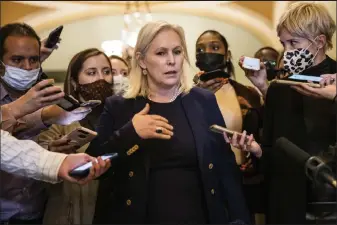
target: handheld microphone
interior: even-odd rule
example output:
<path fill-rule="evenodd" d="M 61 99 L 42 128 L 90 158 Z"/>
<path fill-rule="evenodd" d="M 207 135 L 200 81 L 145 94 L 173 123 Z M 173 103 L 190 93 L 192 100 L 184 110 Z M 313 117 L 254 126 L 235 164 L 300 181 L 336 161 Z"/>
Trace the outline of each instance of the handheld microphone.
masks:
<path fill-rule="evenodd" d="M 337 183 L 336 178 L 333 177 L 331 168 L 324 163 L 321 159 L 315 156 L 311 156 L 307 153 L 291 142 L 287 139 L 283 137 L 276 140 L 275 147 L 281 149 L 287 156 L 291 158 L 297 163 L 304 166 L 305 172 L 308 178 L 314 182 L 322 182 L 327 183 L 336 189 L 337 187 Z"/>

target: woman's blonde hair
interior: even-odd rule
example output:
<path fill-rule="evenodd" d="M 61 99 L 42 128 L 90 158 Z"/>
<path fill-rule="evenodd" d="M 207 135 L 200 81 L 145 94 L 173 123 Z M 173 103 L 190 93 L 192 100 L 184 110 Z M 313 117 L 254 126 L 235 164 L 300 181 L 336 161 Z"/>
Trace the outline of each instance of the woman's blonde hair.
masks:
<path fill-rule="evenodd" d="M 145 57 L 150 45 L 157 35 L 164 30 L 172 30 L 176 32 L 179 36 L 181 40 L 181 44 L 183 49 L 184 58 L 187 63 L 190 64 L 189 58 L 187 52 L 187 48 L 184 31 L 180 26 L 168 23 L 164 21 L 157 21 L 153 22 L 150 22 L 144 25 L 140 31 L 138 37 L 131 63 L 131 70 L 129 78 L 129 84 L 127 90 L 123 96 L 126 98 L 135 98 L 139 96 L 147 97 L 148 93 L 148 86 L 147 77 L 142 74 L 142 69 L 139 64 L 139 57 L 137 57 L 137 53 L 141 55 L 140 57 Z M 186 74 L 187 70 L 185 62 L 184 66 L 180 81 L 180 91 L 187 94 L 192 87 L 192 81 L 189 80 Z"/>
<path fill-rule="evenodd" d="M 324 47 L 325 52 L 333 47 L 332 41 L 332 37 L 336 29 L 336 25 L 334 21 L 330 15 L 327 9 L 322 5 L 318 3 L 297 2 L 290 5 L 288 9 L 281 17 L 277 26 L 277 32 L 280 36 L 281 29 L 286 29 L 292 36 L 296 36 L 305 38 L 312 41 L 318 36 L 322 34 L 326 36 L 326 44 Z"/>

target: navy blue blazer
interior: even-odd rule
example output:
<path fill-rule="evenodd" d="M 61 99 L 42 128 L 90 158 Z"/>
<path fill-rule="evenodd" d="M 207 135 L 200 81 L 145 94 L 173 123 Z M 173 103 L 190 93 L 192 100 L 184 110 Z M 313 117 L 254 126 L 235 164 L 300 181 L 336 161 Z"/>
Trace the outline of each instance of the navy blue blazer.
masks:
<path fill-rule="evenodd" d="M 107 99 L 97 128 L 98 136 L 89 146 L 87 153 L 93 156 L 97 156 L 113 152 L 119 152 L 119 159 L 112 162 L 112 169 L 101 179 L 94 218 L 94 223 L 143 223 L 146 216 L 147 190 L 147 182 L 149 175 L 148 155 L 143 146 L 143 141 L 137 134 L 131 122 L 132 117 L 146 106 L 146 98 L 138 97 L 134 99 L 125 99 L 119 96 L 112 96 Z M 192 130 L 196 146 L 198 160 L 206 203 L 208 208 L 209 222 L 213 224 L 227 224 L 233 221 L 239 220 L 249 223 L 249 215 L 243 195 L 241 184 L 241 176 L 235 160 L 235 156 L 230 147 L 225 141 L 222 135 L 211 132 L 208 128 L 214 124 L 225 126 L 225 124 L 214 94 L 206 90 L 194 87 L 190 92 L 182 97 L 182 103 Z"/>

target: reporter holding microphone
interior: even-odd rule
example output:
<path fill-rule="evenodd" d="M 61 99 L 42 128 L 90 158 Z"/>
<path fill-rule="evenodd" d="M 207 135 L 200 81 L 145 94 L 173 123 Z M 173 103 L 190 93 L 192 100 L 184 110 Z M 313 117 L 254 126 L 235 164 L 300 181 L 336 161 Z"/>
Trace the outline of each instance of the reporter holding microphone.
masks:
<path fill-rule="evenodd" d="M 211 132 L 208 128 L 214 124 L 225 126 L 224 121 L 214 95 L 210 92 L 196 87 L 192 88 L 183 65 L 189 62 L 183 29 L 179 26 L 170 24 L 162 21 L 147 23 L 140 31 L 134 53 L 130 78 L 129 88 L 123 96 L 114 96 L 107 98 L 104 109 L 97 128 L 98 136 L 89 146 L 86 152 L 91 155 L 96 156 L 114 151 L 118 151 L 119 156 L 112 173 L 100 182 L 93 224 L 138 223 L 175 223 L 246 224 L 250 223 L 249 215 L 242 192 L 239 169 L 236 164 L 234 154 L 222 135 Z M 251 138 L 251 145 L 243 149 L 261 155 L 261 148 Z"/>

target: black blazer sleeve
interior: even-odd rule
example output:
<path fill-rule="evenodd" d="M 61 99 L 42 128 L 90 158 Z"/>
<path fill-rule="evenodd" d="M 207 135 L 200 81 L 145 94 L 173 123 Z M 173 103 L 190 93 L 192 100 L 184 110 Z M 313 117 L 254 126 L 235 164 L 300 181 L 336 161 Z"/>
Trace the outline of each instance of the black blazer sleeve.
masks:
<path fill-rule="evenodd" d="M 136 132 L 134 128 L 131 120 L 133 116 L 131 107 L 127 107 L 128 105 L 125 99 L 119 96 L 113 96 L 107 99 L 104 108 L 103 113 L 101 114 L 97 128 L 96 128 L 98 135 L 91 143 L 86 151 L 88 154 L 96 157 L 108 153 L 117 152 L 119 155 L 119 157 L 124 157 L 132 155 L 139 148 L 138 144 L 140 143 L 141 139 Z M 123 124 L 120 127 L 121 121 L 127 121 Z"/>
<path fill-rule="evenodd" d="M 221 157 L 220 163 L 223 165 L 220 174 L 223 186 L 225 190 L 226 196 L 226 200 L 228 204 L 228 208 L 229 218 L 231 222 L 237 220 L 241 220 L 247 223 L 250 222 L 248 209 L 246 203 L 243 193 L 241 182 L 241 175 L 238 167 L 235 160 L 235 156 L 229 144 L 226 143 L 222 135 L 217 135 L 217 140 L 219 148 L 219 154 Z M 211 120 L 211 124 L 216 124 L 225 127 L 225 123 L 220 110 L 216 101 L 215 95 L 209 95 L 208 104 L 208 115 Z"/>

